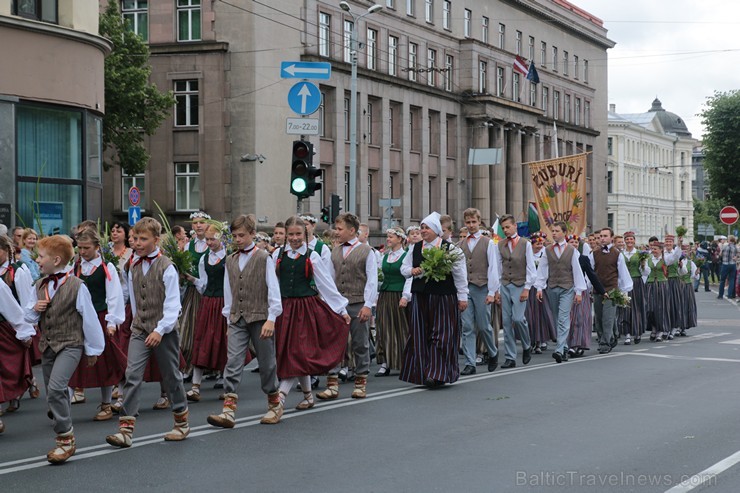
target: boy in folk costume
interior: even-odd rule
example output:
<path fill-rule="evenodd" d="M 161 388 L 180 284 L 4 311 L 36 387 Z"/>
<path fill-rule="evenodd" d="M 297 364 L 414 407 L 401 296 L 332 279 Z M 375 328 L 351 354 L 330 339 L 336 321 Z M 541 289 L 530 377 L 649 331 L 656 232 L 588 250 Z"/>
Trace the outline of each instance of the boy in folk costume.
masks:
<path fill-rule="evenodd" d="M 466 259 L 468 286 L 468 307 L 462 314 L 462 344 L 465 357 L 465 366 L 461 374 L 466 375 L 476 374 L 476 333 L 480 334 L 489 355 L 488 364 L 488 372 L 494 371 L 498 365 L 498 350 L 493 337 L 493 330 L 491 324 L 491 306 L 499 289 L 499 264 L 498 253 L 492 240 L 488 237 L 481 234 L 480 227 L 481 223 L 480 210 L 473 208 L 469 208 L 462 213 L 468 232 L 467 238 L 458 243 L 458 247 L 462 249 Z M 443 235 L 445 231 L 444 223 L 442 223 Z"/>
<path fill-rule="evenodd" d="M 141 387 L 147 363 L 152 353 L 156 358 L 162 377 L 163 386 L 170 398 L 174 415 L 174 428 L 163 437 L 168 441 L 182 441 L 189 435 L 188 408 L 181 374 L 179 370 L 180 348 L 177 324 L 181 306 L 179 288 L 179 276 L 174 265 L 159 249 L 158 244 L 162 229 L 161 224 L 152 218 L 144 217 L 133 228 L 135 254 L 132 258 L 128 278 L 128 286 L 133 317 L 128 352 L 128 363 L 125 376 L 124 397 L 119 424 L 119 432 L 105 438 L 110 445 L 123 448 L 132 446 L 132 437 L 139 409 Z"/>
<path fill-rule="evenodd" d="M 266 251 L 256 248 L 254 241 L 256 234 L 256 222 L 254 216 L 241 215 L 231 223 L 231 232 L 237 251 L 226 258 L 226 272 L 224 276 L 224 307 L 222 313 L 229 323 L 227 336 L 228 346 L 228 359 L 224 372 L 225 398 L 221 414 L 208 416 L 207 420 L 211 425 L 226 428 L 234 428 L 238 398 L 238 390 L 250 341 L 253 343 L 259 363 L 259 371 L 262 391 L 267 394 L 268 411 L 261 419 L 261 424 L 278 424 L 283 413 L 283 403 L 280 398 L 276 367 L 275 343 L 274 338 L 275 321 L 282 312 L 280 290 L 273 259 Z"/>
<path fill-rule="evenodd" d="M 64 270 L 74 254 L 71 240 L 67 236 L 56 235 L 41 239 L 38 244 L 38 263 L 41 271 L 46 277 L 39 281 L 25 310 L 25 320 L 32 324 L 38 324 L 41 334 L 39 348 L 42 352 L 42 368 L 47 394 L 47 403 L 54 422 L 54 429 L 57 435 L 55 448 L 47 454 L 47 460 L 52 463 L 62 463 L 74 454 L 76 448 L 71 416 L 71 407 L 68 384 L 84 353 L 87 357 L 87 365 L 93 366 L 104 349 L 105 341 L 89 292 L 83 281 Z"/>
<path fill-rule="evenodd" d="M 551 228 L 554 244 L 545 248 L 545 254 L 539 262 L 537 280 L 535 284 L 537 288 L 537 301 L 543 302 L 543 290 L 547 288 L 546 295 L 553 315 L 553 319 L 557 321 L 557 345 L 553 357 L 557 363 L 568 360 L 568 341 L 571 323 L 571 310 L 573 303 L 577 304 L 581 302 L 582 293 L 587 290 L 579 259 L 579 252 L 565 241 L 565 234 L 568 226 L 563 222 L 555 222 Z"/>
<path fill-rule="evenodd" d="M 349 300 L 347 311 L 351 318 L 350 331 L 351 344 L 355 365 L 355 387 L 351 395 L 352 398 L 366 398 L 367 376 L 369 372 L 370 354 L 369 327 L 367 323 L 370 319 L 377 295 L 377 260 L 370 245 L 360 243 L 357 237 L 360 223 L 356 215 L 345 213 L 336 218 L 335 229 L 340 244 L 332 250 L 331 261 L 328 266 L 340 294 Z M 324 400 L 336 399 L 339 395 L 337 367 L 327 376 L 327 389 L 317 394 L 317 398 Z"/>

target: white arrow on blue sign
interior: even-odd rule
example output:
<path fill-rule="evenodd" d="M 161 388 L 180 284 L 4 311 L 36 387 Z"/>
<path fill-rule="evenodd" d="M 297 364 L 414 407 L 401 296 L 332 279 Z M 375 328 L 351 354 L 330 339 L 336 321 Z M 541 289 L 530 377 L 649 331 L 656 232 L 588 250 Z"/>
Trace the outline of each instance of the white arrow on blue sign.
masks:
<path fill-rule="evenodd" d="M 128 212 L 129 224 L 130 226 L 134 226 L 139 219 L 141 219 L 141 208 L 136 206 L 132 206 L 128 208 Z"/>
<path fill-rule="evenodd" d="M 314 83 L 304 81 L 295 84 L 290 90 L 288 94 L 288 103 L 291 109 L 296 113 L 300 115 L 309 115 L 313 113 L 319 108 L 321 101 L 321 94 L 318 87 Z"/>
<path fill-rule="evenodd" d="M 281 78 L 321 79 L 329 79 L 331 75 L 331 64 L 327 62 L 301 62 L 283 61 L 281 64 Z"/>

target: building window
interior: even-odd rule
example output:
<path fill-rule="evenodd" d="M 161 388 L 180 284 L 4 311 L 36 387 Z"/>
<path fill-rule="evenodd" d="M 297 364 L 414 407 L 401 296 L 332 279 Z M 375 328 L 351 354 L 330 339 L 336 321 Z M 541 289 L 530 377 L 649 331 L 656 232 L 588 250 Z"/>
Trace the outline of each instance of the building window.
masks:
<path fill-rule="evenodd" d="M 443 0 L 443 28 L 449 30 L 451 29 L 451 0 Z"/>
<path fill-rule="evenodd" d="M 386 7 L 388 8 L 395 9 L 395 0 L 386 0 Z"/>
<path fill-rule="evenodd" d="M 409 176 L 409 190 L 410 210 L 410 214 L 412 218 L 416 217 L 415 196 L 414 176 Z"/>
<path fill-rule="evenodd" d="M 464 9 L 464 37 L 466 38 L 470 38 L 471 36 L 471 29 L 472 11 L 468 9 Z"/>
<path fill-rule="evenodd" d="M 433 1 L 435 0 L 425 0 L 425 19 L 427 23 L 433 23 L 434 19 L 434 8 Z"/>
<path fill-rule="evenodd" d="M 406 5 L 407 15 L 410 16 L 415 16 L 415 4 L 416 0 L 406 0 Z"/>
<path fill-rule="evenodd" d="M 614 213 L 608 213 L 607 218 L 608 227 L 613 229 L 614 227 Z"/>
<path fill-rule="evenodd" d="M 12 10 L 13 14 L 22 17 L 44 22 L 58 24 L 58 0 L 15 0 L 12 4 Z"/>
<path fill-rule="evenodd" d="M 583 81 L 586 83 L 590 82 L 589 81 L 589 66 L 588 68 L 589 63 L 588 60 L 584 60 L 583 63 Z"/>
<path fill-rule="evenodd" d="M 175 127 L 190 126 L 198 126 L 199 122 L 199 107 L 198 80 L 181 80 L 174 82 L 174 94 L 176 102 L 175 115 Z"/>
<path fill-rule="evenodd" d="M 559 110 L 560 96 L 560 92 L 558 91 L 554 91 L 553 94 L 553 119 L 558 120 L 559 118 Z"/>
<path fill-rule="evenodd" d="M 349 195 L 349 171 L 345 171 L 344 178 L 344 195 L 343 200 L 345 201 L 348 199 Z"/>
<path fill-rule="evenodd" d="M 555 72 L 559 71 L 558 70 L 558 48 L 554 46 L 552 48 L 552 60 L 553 64 L 552 69 Z"/>
<path fill-rule="evenodd" d="M 367 45 L 366 49 L 367 63 L 367 68 L 371 70 L 376 70 L 377 48 L 377 39 L 378 31 L 374 29 L 367 29 Z"/>
<path fill-rule="evenodd" d="M 574 124 L 578 126 L 581 124 L 580 111 L 581 113 L 581 100 L 580 98 L 576 97 L 574 101 L 575 106 L 574 109 Z"/>
<path fill-rule="evenodd" d="M 176 210 L 196 210 L 200 209 L 200 200 L 199 167 L 198 163 L 175 163 Z"/>
<path fill-rule="evenodd" d="M 530 98 L 529 104 L 532 106 L 536 106 L 536 84 L 530 82 Z"/>
<path fill-rule="evenodd" d="M 505 75 L 505 71 L 504 67 L 498 66 L 497 70 L 496 93 L 498 97 L 503 97 L 504 95 Z"/>
<path fill-rule="evenodd" d="M 613 137 L 608 137 L 607 142 L 607 154 L 610 156 L 614 155 L 613 154 Z"/>
<path fill-rule="evenodd" d="M 501 23 L 499 23 L 499 29 L 498 27 L 499 33 L 499 48 L 503 50 L 505 49 L 505 25 Z"/>
<path fill-rule="evenodd" d="M 520 74 L 512 71 L 512 76 L 513 74 L 512 80 L 513 84 L 512 85 L 512 100 L 518 102 L 520 101 Z"/>
<path fill-rule="evenodd" d="M 323 90 L 320 93 L 320 103 L 318 111 L 319 129 L 319 133 L 320 137 L 325 137 L 325 119 L 326 111 L 325 104 L 326 94 Z"/>
<path fill-rule="evenodd" d="M 563 75 L 568 76 L 569 59 L 569 55 L 568 51 L 563 50 Z"/>
<path fill-rule="evenodd" d="M 373 103 L 368 102 L 367 106 L 366 115 L 366 129 L 367 143 L 371 145 L 373 144 Z"/>
<path fill-rule="evenodd" d="M 396 76 L 397 74 L 398 48 L 398 37 L 393 36 L 389 36 L 388 43 L 389 41 L 388 64 L 388 71 L 389 75 Z"/>
<path fill-rule="evenodd" d="M 350 98 L 344 98 L 344 117 L 345 137 L 345 141 L 350 141 Z"/>
<path fill-rule="evenodd" d="M 535 39 L 533 36 L 529 36 L 528 53 L 528 57 L 530 61 L 534 62 L 535 58 Z"/>
<path fill-rule="evenodd" d="M 124 0 L 121 4 L 122 15 L 124 23 L 128 29 L 141 37 L 144 41 L 148 41 L 148 0 Z"/>
<path fill-rule="evenodd" d="M 584 126 L 588 128 L 590 128 L 590 102 L 585 100 L 584 105 Z"/>
<path fill-rule="evenodd" d="M 389 109 L 388 117 L 389 129 L 390 147 L 395 149 L 396 145 L 396 133 L 394 123 L 394 109 L 392 105 Z"/>
<path fill-rule="evenodd" d="M 319 18 L 319 55 L 329 57 L 331 53 L 330 47 L 331 31 L 331 15 L 321 12 L 320 11 Z"/>
<path fill-rule="evenodd" d="M 351 44 L 352 36 L 352 32 L 354 28 L 354 24 L 353 21 L 345 20 L 344 23 L 344 61 L 348 63 L 352 62 L 352 48 Z"/>
<path fill-rule="evenodd" d="M 543 41 L 541 43 L 540 49 L 541 61 L 540 63 L 541 67 L 545 68 L 547 63 L 547 43 Z"/>
<path fill-rule="evenodd" d="M 428 49 L 427 78 L 429 86 L 436 86 L 436 50 L 432 49 Z"/>
<path fill-rule="evenodd" d="M 612 192 L 613 194 L 613 171 L 608 171 L 607 174 L 607 192 L 611 194 Z"/>
<path fill-rule="evenodd" d="M 201 38 L 201 0 L 177 0 L 178 36 L 178 41 L 199 41 Z"/>
<path fill-rule="evenodd" d="M 478 92 L 481 94 L 487 94 L 487 62 L 483 61 L 479 61 L 479 69 Z"/>
<path fill-rule="evenodd" d="M 522 32 L 517 30 L 515 34 L 516 34 L 515 40 L 516 42 L 515 46 L 517 55 L 521 55 L 522 45 Z"/>
<path fill-rule="evenodd" d="M 417 61 L 418 45 L 415 43 L 409 43 L 408 69 L 409 80 L 413 81 L 417 81 Z"/>
<path fill-rule="evenodd" d="M 571 97 L 569 94 L 565 94 L 564 105 L 564 121 L 568 123 L 571 121 Z"/>
<path fill-rule="evenodd" d="M 574 77 L 575 79 L 579 79 L 579 69 L 580 71 L 579 62 L 579 57 L 575 55 L 574 56 L 573 58 L 574 62 Z"/>
<path fill-rule="evenodd" d="M 367 177 L 368 181 L 368 216 L 373 216 L 373 207 L 375 202 L 373 194 L 373 173 L 368 173 Z"/>
<path fill-rule="evenodd" d="M 451 92 L 452 90 L 452 80 L 454 68 L 454 58 L 450 55 L 446 55 L 445 65 L 445 69 L 444 82 L 445 90 Z"/>
<path fill-rule="evenodd" d="M 549 90 L 548 88 L 543 86 L 542 89 L 542 96 L 541 107 L 544 113 L 544 116 L 547 116 L 548 112 L 549 94 Z"/>
<path fill-rule="evenodd" d="M 122 200 L 121 205 L 121 210 L 126 211 L 130 206 L 128 196 L 129 190 L 133 187 L 138 187 L 140 194 L 140 199 L 139 206 L 142 210 L 146 210 L 148 205 L 146 199 L 146 179 L 144 173 L 132 175 L 131 176 L 122 174 L 121 179 L 121 196 Z"/>
<path fill-rule="evenodd" d="M 482 20 L 482 25 L 481 40 L 484 44 L 488 44 L 489 42 L 489 18 L 483 15 Z"/>
<path fill-rule="evenodd" d="M 686 182 L 683 180 L 681 180 L 680 185 L 680 193 L 681 199 L 682 201 L 686 200 L 685 194 L 686 190 Z"/>

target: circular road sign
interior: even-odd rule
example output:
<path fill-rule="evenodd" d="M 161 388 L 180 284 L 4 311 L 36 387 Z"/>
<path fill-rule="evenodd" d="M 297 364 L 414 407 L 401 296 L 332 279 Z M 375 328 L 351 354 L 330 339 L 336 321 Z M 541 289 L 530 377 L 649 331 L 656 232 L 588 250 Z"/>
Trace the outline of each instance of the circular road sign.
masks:
<path fill-rule="evenodd" d="M 129 201 L 132 207 L 133 206 L 138 206 L 140 202 L 141 197 L 140 194 L 140 190 L 135 186 L 134 186 L 129 189 L 128 196 Z"/>
<path fill-rule="evenodd" d="M 719 215 L 721 222 L 727 225 L 732 225 L 737 222 L 740 215 L 738 211 L 739 210 L 732 206 L 727 206 L 722 208 Z"/>

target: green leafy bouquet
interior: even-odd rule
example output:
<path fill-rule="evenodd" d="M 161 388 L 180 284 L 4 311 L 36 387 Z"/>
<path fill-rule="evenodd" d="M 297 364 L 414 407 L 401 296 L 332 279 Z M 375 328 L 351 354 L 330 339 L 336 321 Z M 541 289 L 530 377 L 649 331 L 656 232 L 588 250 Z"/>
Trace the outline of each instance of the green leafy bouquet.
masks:
<path fill-rule="evenodd" d="M 638 252 L 638 258 L 641 265 L 645 265 L 647 261 L 650 257 L 651 255 L 650 251 L 646 250 L 644 250 Z"/>
<path fill-rule="evenodd" d="M 422 275 L 425 280 L 431 280 L 440 282 L 447 278 L 452 272 L 454 263 L 461 259 L 462 255 L 459 251 L 455 251 L 438 247 L 431 247 L 422 251 L 423 260 L 420 266 L 423 272 Z"/>
<path fill-rule="evenodd" d="M 378 267 L 378 275 L 377 273 L 378 278 L 378 282 L 379 284 L 384 282 L 384 275 L 383 271 L 381 267 Z"/>
<path fill-rule="evenodd" d="M 615 306 L 623 308 L 630 308 L 631 299 L 628 295 L 617 288 L 615 288 L 607 293 L 609 298 Z"/>
<path fill-rule="evenodd" d="M 181 283 L 185 282 L 183 275 L 192 273 L 193 265 L 191 254 L 186 250 L 181 250 L 175 237 L 171 230 L 171 226 L 164 212 L 155 200 L 154 203 L 159 212 L 160 221 L 165 231 L 160 238 L 160 247 L 162 252 L 174 265 L 180 275 Z"/>
<path fill-rule="evenodd" d="M 108 223 L 106 221 L 104 229 L 101 229 L 100 222 L 98 219 L 98 231 L 101 231 L 101 241 L 100 250 L 101 256 L 104 262 L 113 264 L 118 269 L 120 259 L 113 251 L 113 244 L 110 238 L 110 231 Z"/>

